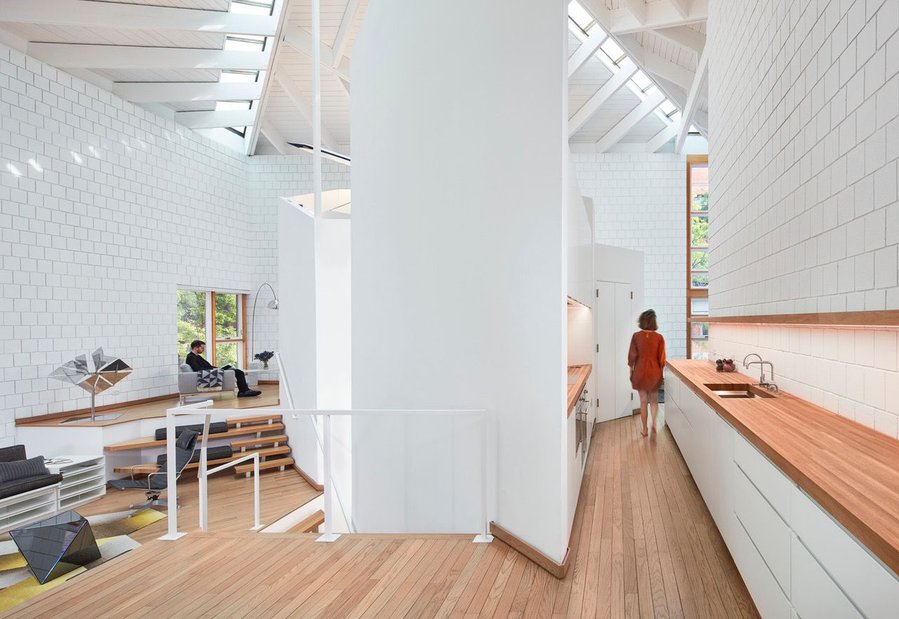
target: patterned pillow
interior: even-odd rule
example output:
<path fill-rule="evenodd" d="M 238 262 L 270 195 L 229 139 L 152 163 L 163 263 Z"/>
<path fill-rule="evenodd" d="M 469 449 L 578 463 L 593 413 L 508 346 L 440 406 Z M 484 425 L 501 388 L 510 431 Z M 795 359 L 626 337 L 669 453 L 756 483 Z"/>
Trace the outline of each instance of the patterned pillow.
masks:
<path fill-rule="evenodd" d="M 38 456 L 30 459 L 5 462 L 0 462 L 0 483 L 5 483 L 25 478 L 48 474 L 49 472 L 45 465 L 43 456 Z"/>
<path fill-rule="evenodd" d="M 200 370 L 197 374 L 197 392 L 221 391 L 223 386 L 224 378 L 224 371 L 218 368 L 208 370 Z"/>

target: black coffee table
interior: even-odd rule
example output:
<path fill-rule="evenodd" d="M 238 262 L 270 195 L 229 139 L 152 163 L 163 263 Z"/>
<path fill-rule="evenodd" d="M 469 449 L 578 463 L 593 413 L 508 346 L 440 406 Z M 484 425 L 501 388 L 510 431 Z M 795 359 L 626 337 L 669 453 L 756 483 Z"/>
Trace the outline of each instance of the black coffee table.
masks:
<path fill-rule="evenodd" d="M 44 583 L 100 558 L 101 555 L 92 530 L 86 519 L 75 511 L 66 511 L 58 515 L 24 527 L 13 530 L 10 534 L 26 561 L 31 571 L 40 584 Z"/>

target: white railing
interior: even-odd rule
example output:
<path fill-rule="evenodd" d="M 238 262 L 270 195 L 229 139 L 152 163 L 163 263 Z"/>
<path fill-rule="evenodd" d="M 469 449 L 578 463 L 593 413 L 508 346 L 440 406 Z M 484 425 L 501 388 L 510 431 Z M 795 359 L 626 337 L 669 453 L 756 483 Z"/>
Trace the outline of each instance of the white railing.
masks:
<path fill-rule="evenodd" d="M 332 456 L 333 446 L 332 417 L 365 416 L 411 417 L 452 416 L 476 416 L 480 421 L 481 429 L 479 531 L 473 541 L 477 543 L 489 543 L 493 538 L 489 533 L 488 478 L 492 466 L 488 446 L 490 434 L 489 417 L 484 409 L 413 410 L 387 409 L 321 410 L 309 410 L 273 408 L 266 407 L 255 409 L 240 409 L 240 415 L 276 415 L 289 416 L 293 419 L 322 417 L 323 439 L 319 444 L 322 454 L 324 497 L 324 532 L 316 541 L 330 542 L 339 538 L 340 534 L 334 532 L 334 519 L 333 500 L 335 493 Z M 177 480 L 175 474 L 174 437 L 175 417 L 201 414 L 205 416 L 203 445 L 201 449 L 200 472 L 200 526 L 205 532 L 207 512 L 206 499 L 206 476 L 238 462 L 229 463 L 206 472 L 206 446 L 208 438 L 209 411 L 197 411 L 209 406 L 211 401 L 170 409 L 167 413 L 167 436 L 169 493 L 170 503 L 177 500 Z M 177 530 L 177 510 L 170 509 L 168 517 L 169 533 L 161 539 L 173 540 L 185 535 Z M 254 530 L 259 528 L 259 493 L 258 456 L 254 461 L 257 467 L 255 472 L 256 524 Z M 252 454 L 241 459 L 241 461 L 251 458 Z M 349 515 L 344 514 L 349 523 Z"/>
<path fill-rule="evenodd" d="M 167 534 L 161 537 L 162 540 L 176 540 L 186 534 L 178 531 L 177 483 L 176 444 L 176 417 L 193 416 L 202 415 L 204 417 L 198 476 L 199 484 L 199 526 L 202 531 L 208 531 L 208 476 L 251 459 L 254 463 L 254 526 L 251 530 L 257 531 L 261 529 L 259 471 L 259 454 L 255 452 L 208 470 L 207 454 L 211 413 L 208 409 L 212 404 L 211 400 L 200 402 L 167 410 L 166 425 L 167 468 L 166 473 L 168 501 L 168 527 Z"/>

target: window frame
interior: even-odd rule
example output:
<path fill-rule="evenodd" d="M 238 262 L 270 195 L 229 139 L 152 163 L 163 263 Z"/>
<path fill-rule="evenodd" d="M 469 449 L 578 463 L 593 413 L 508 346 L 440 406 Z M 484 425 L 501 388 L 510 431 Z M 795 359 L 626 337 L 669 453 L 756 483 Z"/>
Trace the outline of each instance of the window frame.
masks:
<path fill-rule="evenodd" d="M 693 341 L 692 332 L 693 319 L 692 306 L 692 300 L 700 298 L 708 299 L 709 287 L 697 288 L 692 286 L 692 276 L 694 272 L 692 268 L 692 253 L 694 248 L 692 244 L 692 219 L 694 212 L 692 208 L 692 166 L 696 164 L 704 164 L 708 167 L 708 155 L 688 155 L 686 163 L 686 280 L 686 359 L 692 359 L 692 345 Z M 709 208 L 704 212 L 708 216 Z M 707 271 L 695 271 L 699 272 L 709 272 Z"/>
<path fill-rule="evenodd" d="M 187 286 L 177 286 L 178 291 L 190 291 L 204 294 L 206 307 L 205 312 L 204 335 L 207 346 L 206 359 L 214 366 L 221 367 L 218 362 L 218 344 L 226 344 L 235 343 L 239 344 L 238 365 L 245 370 L 248 366 L 248 348 L 247 298 L 250 294 L 240 291 L 211 290 Z M 218 338 L 216 322 L 216 294 L 225 295 L 238 295 L 237 308 L 238 332 L 241 337 L 233 338 Z M 183 352 L 179 349 L 179 359 L 189 351 Z"/>

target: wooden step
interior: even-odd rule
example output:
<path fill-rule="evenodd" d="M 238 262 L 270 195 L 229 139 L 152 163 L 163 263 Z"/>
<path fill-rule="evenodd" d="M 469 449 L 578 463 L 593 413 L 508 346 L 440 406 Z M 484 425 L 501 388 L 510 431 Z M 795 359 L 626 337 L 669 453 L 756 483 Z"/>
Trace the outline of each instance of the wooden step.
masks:
<path fill-rule="evenodd" d="M 315 531 L 318 527 L 324 523 L 325 515 L 322 510 L 318 510 L 299 523 L 295 526 L 291 528 L 288 532 L 293 533 L 306 533 Z"/>
<path fill-rule="evenodd" d="M 274 435 L 259 437 L 253 437 L 246 439 L 235 440 L 230 443 L 232 449 L 236 452 L 251 449 L 255 447 L 261 447 L 267 445 L 278 446 L 281 444 L 287 444 L 288 440 L 287 436 L 283 434 Z"/>
<path fill-rule="evenodd" d="M 283 423 L 272 423 L 274 424 L 254 425 L 231 429 L 226 432 L 223 432 L 209 435 L 211 440 L 226 439 L 237 437 L 244 437 L 252 435 L 261 436 L 263 432 L 274 432 L 283 433 L 284 429 Z M 146 437 L 109 445 L 104 447 L 104 451 L 109 452 L 113 452 L 158 447 L 165 448 L 166 444 L 166 440 L 157 440 L 152 437 Z M 203 440 L 200 436 L 198 440 Z"/>
<path fill-rule="evenodd" d="M 260 466 L 263 459 L 281 455 L 290 454 L 290 447 L 286 445 L 281 446 L 254 450 L 250 450 L 245 452 L 236 452 L 231 458 L 223 458 L 207 461 L 207 467 L 212 468 L 230 462 L 244 456 L 257 452 L 260 454 Z M 117 473 L 149 474 L 157 471 L 157 465 L 154 463 L 143 463 L 132 466 L 124 466 L 114 467 L 114 471 Z M 195 470 L 199 468 L 199 462 L 191 462 L 185 468 L 185 470 Z M 250 464 L 252 470 L 252 461 Z"/>
<path fill-rule="evenodd" d="M 291 457 L 285 457 L 268 460 L 265 462 L 260 462 L 259 466 L 260 472 L 274 469 L 285 470 L 285 468 L 293 466 L 295 460 Z M 247 477 L 252 477 L 254 466 L 252 462 L 246 462 L 246 463 L 235 466 L 235 473 L 239 475 L 243 474 Z"/>
<path fill-rule="evenodd" d="M 225 420 L 229 427 L 243 427 L 247 425 L 257 424 L 259 425 L 272 424 L 281 422 L 282 418 L 281 414 L 274 414 L 270 415 L 266 415 L 250 416 L 229 418 Z"/>

